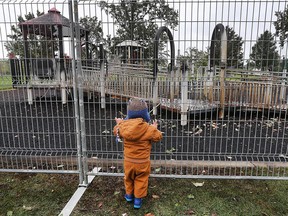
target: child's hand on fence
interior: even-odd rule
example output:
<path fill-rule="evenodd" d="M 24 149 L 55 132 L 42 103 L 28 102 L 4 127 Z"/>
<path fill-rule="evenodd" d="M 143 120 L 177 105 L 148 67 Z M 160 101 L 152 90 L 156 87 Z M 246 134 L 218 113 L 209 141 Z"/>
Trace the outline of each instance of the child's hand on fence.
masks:
<path fill-rule="evenodd" d="M 117 118 L 115 117 L 116 124 L 118 124 L 124 120 L 121 118 Z"/>
<path fill-rule="evenodd" d="M 153 125 L 156 129 L 158 127 L 158 123 L 157 120 L 153 120 L 152 127 Z"/>

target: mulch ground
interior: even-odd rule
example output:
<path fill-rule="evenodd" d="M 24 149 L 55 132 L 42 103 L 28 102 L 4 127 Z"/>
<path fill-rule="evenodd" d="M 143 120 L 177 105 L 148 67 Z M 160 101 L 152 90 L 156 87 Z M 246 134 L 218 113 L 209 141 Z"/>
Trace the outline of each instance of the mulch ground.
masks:
<path fill-rule="evenodd" d="M 199 114 L 190 113 L 187 126 L 180 126 L 180 114 L 164 110 L 158 110 L 159 115 L 155 117 L 159 123 L 159 127 L 164 136 L 162 141 L 153 145 L 152 159 L 181 160 L 196 160 L 267 161 L 286 161 L 287 157 L 288 129 L 286 113 L 272 112 L 246 111 L 238 107 L 226 110 L 224 119 L 219 119 L 216 111 L 210 111 Z M 54 155 L 77 155 L 77 145 L 75 105 L 71 95 L 67 104 L 62 104 L 59 92 L 51 89 L 45 90 L 34 89 L 33 94 L 34 100 L 32 106 L 27 103 L 27 91 L 19 88 L 18 90 L 4 91 L 0 92 L 0 129 L 1 137 L 0 146 L 2 155 L 43 155 L 47 156 Z M 115 124 L 114 118 L 126 113 L 126 102 L 110 97 L 106 98 L 107 103 L 105 109 L 101 109 L 100 99 L 93 94 L 91 99 L 85 98 L 84 103 L 85 129 L 86 141 L 88 157 L 103 158 L 123 158 L 122 143 L 116 144 L 112 131 Z"/>

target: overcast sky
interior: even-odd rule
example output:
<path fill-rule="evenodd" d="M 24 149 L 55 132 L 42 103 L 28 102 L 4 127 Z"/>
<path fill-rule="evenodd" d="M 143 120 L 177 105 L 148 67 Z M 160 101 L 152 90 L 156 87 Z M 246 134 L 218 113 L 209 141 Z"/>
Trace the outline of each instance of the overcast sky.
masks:
<path fill-rule="evenodd" d="M 236 33 L 241 36 L 244 42 L 244 50 L 245 58 L 248 58 L 252 47 L 259 36 L 266 30 L 270 30 L 273 34 L 275 30 L 273 23 L 276 19 L 275 12 L 284 10 L 288 1 L 266 1 L 260 0 L 240 1 L 233 1 L 227 0 L 219 1 L 215 0 L 211 1 L 201 0 L 196 1 L 178 0 L 169 0 L 168 3 L 172 7 L 179 13 L 179 26 L 172 33 L 174 38 L 176 50 L 180 50 L 181 55 L 190 47 L 195 47 L 200 50 L 205 50 L 209 46 L 212 33 L 214 28 L 217 23 L 221 23 L 225 26 L 228 25 L 233 28 Z M 30 12 L 36 13 L 37 10 L 47 12 L 50 8 L 55 7 L 66 17 L 69 18 L 68 1 L 58 0 L 56 1 L 48 0 L 25 0 L 20 1 L 12 0 L 0 0 L 0 59 L 7 58 L 7 53 L 4 47 L 4 43 L 8 40 L 6 35 L 11 33 L 11 25 L 16 25 L 18 15 L 24 15 Z M 105 36 L 109 34 L 114 35 L 117 28 L 112 18 L 99 8 L 95 1 L 79 1 L 79 14 L 80 18 L 86 16 L 97 16 L 99 20 L 102 20 L 104 33 Z M 282 49 L 278 48 L 281 56 L 287 56 L 287 49 L 286 46 Z M 65 52 L 69 55 L 69 42 L 65 42 Z M 165 24 L 159 22 L 159 26 Z M 115 0 L 110 2 L 119 2 Z"/>

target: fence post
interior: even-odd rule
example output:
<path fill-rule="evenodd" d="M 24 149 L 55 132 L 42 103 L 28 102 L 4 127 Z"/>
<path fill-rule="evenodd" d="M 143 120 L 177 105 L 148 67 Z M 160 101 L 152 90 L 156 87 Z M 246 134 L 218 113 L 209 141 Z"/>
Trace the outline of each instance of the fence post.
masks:
<path fill-rule="evenodd" d="M 83 87 L 83 83 L 82 79 L 83 75 L 81 57 L 81 42 L 80 29 L 78 11 L 78 1 L 74 0 L 74 15 L 75 25 L 76 45 L 76 56 L 77 70 L 77 74 L 76 78 L 78 83 L 77 89 L 78 87 L 79 107 L 80 125 L 81 139 L 82 155 L 83 177 L 84 177 L 82 185 L 86 186 L 87 184 L 88 186 L 88 178 L 87 174 L 88 170 L 87 159 L 86 135 L 85 123 L 84 106 Z"/>
<path fill-rule="evenodd" d="M 72 0 L 69 0 L 69 9 L 70 29 L 70 40 L 71 46 L 70 44 L 70 49 L 72 60 L 72 68 L 73 88 L 74 101 L 75 117 L 75 126 L 76 132 L 77 152 L 77 158 L 79 174 L 79 184 L 82 184 L 84 180 L 84 175 L 83 171 L 82 158 L 81 137 L 80 132 L 81 134 L 80 127 L 80 118 L 79 114 L 78 97 L 78 90 L 77 88 L 78 84 L 78 80 L 76 74 L 76 62 L 75 45 L 75 41 L 74 37 L 75 29 L 73 14 L 73 4 Z"/>

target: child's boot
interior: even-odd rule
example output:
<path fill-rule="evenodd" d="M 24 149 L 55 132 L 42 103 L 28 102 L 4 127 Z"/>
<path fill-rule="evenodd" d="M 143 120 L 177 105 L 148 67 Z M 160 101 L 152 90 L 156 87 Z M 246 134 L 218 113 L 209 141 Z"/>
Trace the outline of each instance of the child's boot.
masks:
<path fill-rule="evenodd" d="M 135 198 L 134 201 L 134 208 L 137 209 L 141 208 L 142 202 L 142 198 Z"/>
<path fill-rule="evenodd" d="M 127 202 L 132 202 L 134 197 L 133 194 L 125 194 L 124 198 L 125 198 Z"/>

